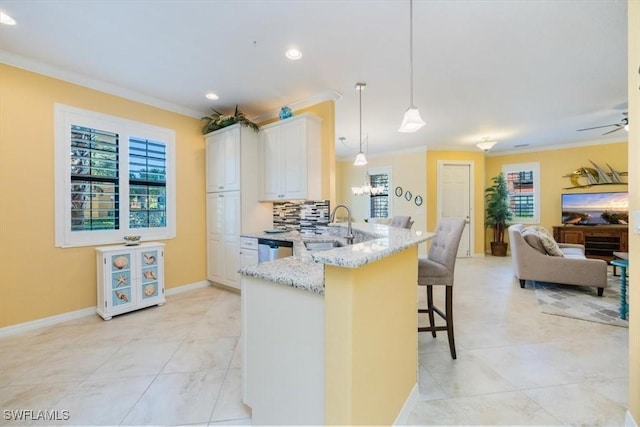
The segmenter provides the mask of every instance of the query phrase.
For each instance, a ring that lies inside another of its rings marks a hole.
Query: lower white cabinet
[[[165,301],[164,288],[164,243],[149,242],[133,246],[124,245],[96,247],[97,267],[97,312],[103,319],[108,320],[113,316],[154,305],[163,305]]]
[[[257,265],[259,260],[258,253],[258,239],[249,237],[241,237],[240,246],[240,261],[241,267],[253,265]]]

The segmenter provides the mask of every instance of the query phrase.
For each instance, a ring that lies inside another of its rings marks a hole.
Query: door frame
[[[475,168],[473,160],[437,160],[437,221],[440,221],[442,214],[441,210],[442,208],[442,174],[444,166],[449,164],[454,165],[464,165],[469,166],[469,249],[469,257],[473,257],[476,256],[475,251],[475,199],[474,186]]]

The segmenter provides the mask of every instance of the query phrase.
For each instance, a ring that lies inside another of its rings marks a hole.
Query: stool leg
[[[453,318],[453,286],[446,286],[446,314],[447,332],[450,350],[452,358],[455,359],[457,358],[455,347],[454,335]]]
[[[620,302],[620,318],[624,320],[628,320],[628,305],[626,299],[627,290],[626,269],[625,267],[621,267],[621,279]]]
[[[434,328],[435,324],[434,314],[433,307],[433,288],[431,285],[427,285],[427,303],[428,313],[430,325],[431,328]],[[436,331],[432,329],[432,336],[436,338]]]

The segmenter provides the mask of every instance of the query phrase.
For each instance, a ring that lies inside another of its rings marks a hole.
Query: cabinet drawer
[[[241,248],[246,249],[250,249],[257,250],[258,248],[258,240],[257,238],[247,237],[241,237],[240,240],[240,244]]]

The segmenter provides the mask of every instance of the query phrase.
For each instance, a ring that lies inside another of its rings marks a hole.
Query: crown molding
[[[298,110],[304,108],[330,100],[336,102],[341,100],[343,96],[341,93],[333,90],[327,90],[322,92],[321,92],[304,99],[285,104],[292,110]],[[279,115],[280,108],[276,108],[265,112],[250,118],[254,122],[259,123],[270,119],[277,118]]]
[[[628,141],[617,139],[609,139],[602,141],[592,140],[572,143],[553,145],[545,145],[524,147],[521,149],[513,149],[495,152],[490,151],[485,153],[487,157],[492,157],[506,155],[518,154],[535,152],[559,150],[563,149],[578,148],[587,146],[600,145],[619,143],[628,143]]]
[[[126,99],[198,119],[202,117],[203,113],[186,107],[150,96],[99,80],[88,77],[85,75],[66,70],[38,61],[26,58],[20,55],[6,51],[0,51],[0,62],[12,66],[75,84],[109,94],[121,97]]]

